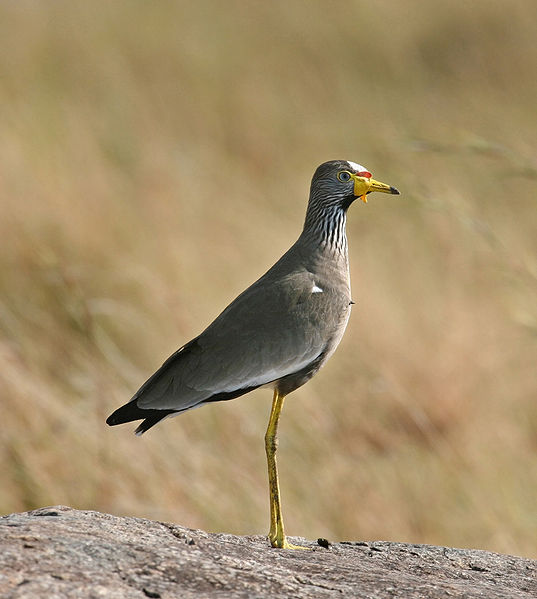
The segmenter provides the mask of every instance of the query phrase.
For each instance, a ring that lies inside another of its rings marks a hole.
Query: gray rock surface
[[[537,561],[480,551],[386,542],[362,543],[334,543],[322,548],[317,542],[298,539],[293,540],[309,547],[311,551],[273,550],[263,536],[240,537],[224,534],[211,534],[171,524],[56,506],[0,517],[0,597],[12,599],[33,598],[139,598],[286,597],[301,598],[350,597],[373,599],[416,598],[469,598],[500,599],[537,597]]]

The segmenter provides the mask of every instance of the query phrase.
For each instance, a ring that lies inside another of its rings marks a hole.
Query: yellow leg
[[[269,537],[272,547],[288,549],[307,549],[304,547],[296,546],[288,543],[285,535],[281,509],[281,505],[278,472],[276,458],[277,442],[277,431],[280,414],[283,407],[285,396],[280,394],[275,389],[270,417],[265,437],[265,445],[267,457],[268,468],[270,503],[270,515],[271,519]]]

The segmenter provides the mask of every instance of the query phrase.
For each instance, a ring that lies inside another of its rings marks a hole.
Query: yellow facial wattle
[[[354,195],[359,198],[365,203],[367,203],[367,198],[366,194],[371,188],[371,182],[370,184],[371,179],[369,179],[356,175],[352,178],[354,178]]]
[[[356,174],[355,173],[352,177],[354,181],[354,195],[359,198],[365,203],[367,203],[367,194],[376,191],[393,194],[399,194],[399,192],[396,188],[371,178],[362,177]]]

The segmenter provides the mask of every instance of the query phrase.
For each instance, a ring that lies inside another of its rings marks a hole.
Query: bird
[[[399,195],[397,188],[375,180],[366,168],[352,161],[333,160],[321,164],[313,174],[303,229],[296,242],[267,272],[233,300],[203,332],[173,353],[153,375],[139,388],[130,401],[113,412],[105,422],[111,426],[142,419],[134,434],[141,435],[162,420],[208,403],[234,399],[260,387],[273,389],[273,399],[265,440],[269,484],[270,518],[269,540],[272,547],[283,549],[305,549],[289,542],[284,529],[277,462],[278,427],[285,397],[309,381],[333,354],[345,331],[352,307],[346,225],[347,210],[359,198],[365,203],[372,191]]]

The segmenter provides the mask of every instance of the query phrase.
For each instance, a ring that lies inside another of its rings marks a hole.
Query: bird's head
[[[367,204],[367,194],[376,191],[398,195],[399,191],[394,187],[373,179],[371,173],[361,165],[350,161],[336,160],[323,163],[318,167],[312,179],[311,190],[312,196],[322,194],[327,199],[338,202],[346,210],[357,197]]]

